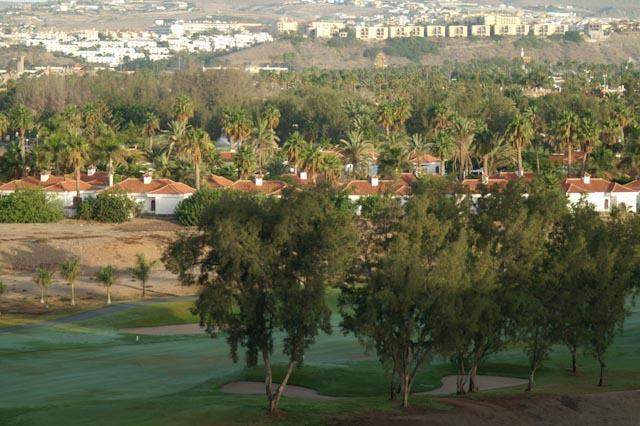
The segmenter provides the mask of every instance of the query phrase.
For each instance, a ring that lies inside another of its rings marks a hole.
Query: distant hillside
[[[601,15],[627,18],[640,17],[640,0],[564,0],[561,2],[550,2],[547,0],[512,0],[510,1],[500,1],[497,3],[504,3],[518,7],[528,7],[552,5],[561,3],[564,5],[570,5],[580,9],[587,9]],[[485,3],[495,4],[498,1],[489,0],[485,0]]]
[[[325,40],[307,40],[295,44],[282,40],[222,56],[219,61],[229,65],[264,64],[282,64],[298,69],[311,67],[337,69],[372,67],[374,62],[364,55],[365,49],[383,48],[385,43],[368,43],[354,42],[344,47],[330,47]],[[553,63],[565,59],[583,62],[598,63],[622,63],[630,58],[640,61],[640,34],[614,34],[607,39],[596,43],[589,42],[577,43],[546,40],[537,48],[526,48],[526,54],[538,61],[548,61]],[[448,40],[441,42],[437,53],[427,54],[422,59],[421,63],[436,65],[447,61],[460,62],[467,62],[474,59],[503,58],[514,58],[520,55],[520,46],[514,39],[504,39],[497,41],[487,40]],[[388,56],[388,65],[401,65],[411,63],[407,58]]]

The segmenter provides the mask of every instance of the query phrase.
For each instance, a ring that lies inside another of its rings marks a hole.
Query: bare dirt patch
[[[239,381],[226,384],[220,387],[220,392],[243,395],[252,395],[265,394],[265,383],[244,381]],[[335,400],[335,397],[324,396],[319,394],[314,390],[298,386],[290,385],[286,385],[282,396],[308,400]],[[273,384],[274,389],[279,384]]]
[[[136,254],[141,253],[149,260],[158,260],[168,245],[183,228],[171,221],[158,219],[137,219],[123,224],[107,224],[69,220],[51,224],[0,224],[0,262],[5,268],[1,278],[7,290],[0,299],[0,311],[31,312],[47,311],[39,303],[40,290],[34,282],[35,269],[42,265],[55,269],[65,259],[72,256],[78,256],[82,269],[81,276],[76,284],[76,294],[80,304],[98,305],[106,302],[106,290],[94,277],[96,270],[102,266],[111,265],[117,270],[119,281],[112,289],[112,297],[116,300],[131,300],[141,297],[140,283],[131,277],[130,268],[134,266]],[[159,261],[152,271],[147,293],[149,297],[193,295],[196,289],[182,287],[175,276],[167,271]],[[70,304],[70,290],[60,275],[56,274],[53,284],[49,290],[51,309]]]
[[[477,376],[479,391],[504,388],[518,386],[527,384],[527,380],[522,379],[498,376]],[[430,391],[418,393],[418,395],[448,395],[456,393],[456,381],[457,377],[454,375],[450,375],[442,378],[442,386],[436,389]]]
[[[194,324],[181,324],[164,326],[124,328],[120,330],[120,331],[126,334],[147,335],[162,336],[187,335],[201,335],[205,333],[205,329],[195,322]]]
[[[544,395],[522,395],[506,398],[497,398],[481,400],[472,400],[464,398],[438,400],[454,408],[447,411],[440,411],[415,407],[405,410],[399,414],[373,414],[351,418],[335,423],[341,425],[431,425],[480,426],[489,425],[493,426],[534,425],[599,426],[603,425],[638,426],[640,417],[640,391],[622,391],[605,393],[568,396]],[[572,400],[572,404],[567,404],[567,398]]]

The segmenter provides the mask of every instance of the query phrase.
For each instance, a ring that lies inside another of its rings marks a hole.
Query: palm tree
[[[189,127],[187,126],[185,122],[174,120],[169,123],[168,128],[168,135],[169,143],[166,150],[167,157],[171,159],[172,154],[175,147],[183,144],[186,138]]]
[[[147,283],[150,277],[150,272],[157,262],[156,260],[149,262],[143,254],[140,253],[136,255],[136,262],[135,266],[130,270],[134,278],[141,282],[142,290],[142,299],[144,299],[146,294]]]
[[[463,180],[470,169],[472,164],[471,155],[475,138],[477,126],[475,122],[464,117],[456,117],[453,119],[452,130],[452,137],[454,142],[455,148],[453,159],[454,171],[457,168],[459,175],[459,179]]]
[[[264,114],[264,118],[267,121],[269,129],[274,130],[278,127],[280,123],[281,115],[280,111],[273,105],[269,104],[266,109]]]
[[[253,131],[251,142],[252,147],[254,151],[258,167],[261,173],[264,173],[265,166],[270,158],[274,155],[278,148],[279,139],[274,130],[270,126],[268,119],[262,118],[257,121],[257,126]]]
[[[611,117],[617,125],[617,132],[619,136],[619,140],[624,143],[625,137],[625,129],[631,125],[634,121],[634,111],[626,105],[618,102],[614,108]]]
[[[436,135],[450,127],[452,123],[452,114],[448,107],[444,104],[438,104],[434,109],[432,113],[432,123],[434,131]]]
[[[579,124],[579,119],[572,111],[564,111],[556,122],[555,125],[556,134],[562,146],[568,157],[567,176],[570,176],[571,172],[573,156],[573,152],[576,142]]]
[[[71,257],[63,261],[60,265],[60,271],[63,277],[71,288],[71,305],[74,306],[76,305],[75,292],[75,283],[80,274],[81,270],[79,259],[78,257]]]
[[[446,173],[446,162],[454,156],[456,147],[450,132],[442,130],[436,133],[434,141],[430,143],[430,149],[431,153],[440,159],[440,173],[443,177]]]
[[[315,183],[317,174],[321,167],[322,157],[323,153],[321,145],[316,143],[307,143],[303,151],[302,156],[302,161],[304,169],[309,173]]]
[[[382,174],[389,177],[395,177],[400,172],[409,167],[410,162],[409,161],[408,138],[404,133],[394,132],[389,134],[381,146],[378,163]]]
[[[418,167],[421,158],[429,152],[429,144],[425,136],[421,134],[413,134],[409,140],[409,152],[410,158],[414,165],[414,166]]]
[[[194,117],[195,111],[195,106],[193,100],[190,96],[186,95],[179,95],[175,100],[172,106],[172,111],[176,120],[186,126],[189,120]]]
[[[333,152],[324,152],[321,158],[320,167],[320,172],[324,174],[326,181],[333,183],[337,182],[339,178],[344,166],[340,156]]]
[[[593,119],[587,117],[580,121],[577,137],[583,154],[582,161],[581,172],[582,176],[586,171],[589,158],[594,149],[600,141],[601,129],[600,125]]]
[[[0,140],[2,140],[7,133],[11,125],[11,123],[9,119],[4,113],[0,113]]]
[[[77,136],[80,134],[83,121],[83,117],[82,112],[78,107],[74,105],[69,105],[62,113],[62,118],[64,127],[71,135]]]
[[[374,155],[374,147],[372,142],[365,138],[364,133],[358,130],[354,130],[347,133],[346,138],[340,140],[340,149],[347,163],[352,165],[350,172],[357,176],[366,175],[368,171],[369,164],[372,160]]]
[[[247,177],[255,172],[256,168],[256,162],[255,155],[253,151],[250,146],[244,145],[240,145],[240,146],[233,156],[233,163],[237,170],[239,179],[247,179]]]
[[[48,289],[52,283],[54,274],[54,272],[49,269],[45,266],[38,266],[36,269],[36,275],[35,280],[36,284],[40,287],[41,291],[41,299],[40,303],[45,304],[48,309]]]
[[[253,128],[251,120],[244,110],[235,108],[231,109],[224,109],[222,120],[222,129],[225,133],[231,144],[232,148],[237,148],[237,146],[242,144],[251,134]]]
[[[201,176],[200,169],[203,160],[203,156],[213,150],[213,144],[207,132],[199,128],[190,128],[186,136],[178,147],[178,152],[190,157],[193,163],[195,171],[195,185],[196,189],[200,189],[200,180]]]
[[[491,176],[500,167],[506,166],[511,163],[513,156],[512,148],[506,141],[504,137],[498,134],[486,130],[479,134],[474,145],[474,150],[477,157],[482,162],[483,176]]]
[[[111,287],[117,283],[117,277],[116,272],[113,266],[109,265],[99,269],[96,274],[96,279],[101,283],[107,288],[107,304],[111,304]]]
[[[103,102],[99,101],[97,102],[90,102],[84,106],[82,113],[85,129],[85,135],[91,144],[94,142],[98,135],[100,128],[106,124],[107,118],[110,114],[108,107]]]
[[[109,177],[109,186],[113,185],[115,170],[116,165],[124,162],[129,155],[129,150],[127,150],[113,131],[110,131],[103,136],[100,140],[100,144],[98,146],[99,153],[107,161],[107,170]]]
[[[385,101],[380,104],[378,110],[378,120],[384,129],[386,134],[389,134],[394,124],[395,114],[394,105],[389,101]]]
[[[23,176],[26,175],[26,133],[34,127],[34,118],[32,112],[27,108],[20,105],[11,110],[10,117],[11,127],[17,130],[19,138],[19,143],[22,162],[22,170]]]
[[[80,172],[82,167],[85,166],[88,160],[89,144],[80,136],[69,135],[67,143],[67,156],[70,166],[74,169],[76,188],[76,202],[80,202],[81,198],[80,191]]]
[[[67,135],[60,132],[55,132],[47,137],[43,145],[44,149],[49,153],[55,174],[59,174],[62,173],[62,164],[65,158],[67,147]]]
[[[148,138],[148,145],[147,149],[152,151],[153,147],[153,139],[157,132],[160,128],[160,121],[157,115],[152,112],[148,112],[145,117],[145,121],[144,121],[142,130],[144,135]]]
[[[297,130],[287,138],[284,143],[282,148],[285,155],[289,164],[293,166],[294,170],[294,173],[297,173],[302,163],[303,156],[303,152],[307,144],[306,140],[302,136]]]
[[[530,144],[534,137],[534,129],[530,117],[522,114],[517,114],[507,126],[505,133],[505,138],[511,145],[515,149],[517,157],[517,165],[520,176],[524,176],[524,169],[522,157],[522,151]]]

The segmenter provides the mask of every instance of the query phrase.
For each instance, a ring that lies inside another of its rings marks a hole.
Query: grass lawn
[[[167,325],[197,321],[189,311],[192,302],[182,300],[141,306],[78,323],[30,329],[0,335],[0,378],[0,425],[35,425],[113,424],[123,425],[224,424],[321,424],[362,413],[397,411],[396,405],[387,401],[388,377],[373,354],[367,354],[352,336],[344,336],[337,327],[340,317],[333,315],[334,333],[321,336],[305,357],[305,364],[294,372],[291,383],[315,389],[322,394],[341,398],[329,401],[307,401],[284,398],[281,406],[286,415],[277,421],[264,415],[265,401],[264,396],[238,396],[219,393],[219,385],[236,380],[262,380],[261,368],[248,369],[231,362],[224,338],[212,339],[206,336],[146,336],[143,344],[136,344],[133,337],[121,334],[118,330],[123,327]],[[567,372],[569,357],[565,348],[559,346],[539,373],[535,393],[569,393],[596,392],[597,366],[592,358],[583,354],[579,360],[580,373],[574,376]],[[607,390],[635,388],[640,382],[640,367],[637,356],[640,343],[640,312],[636,311],[608,353]],[[496,356],[481,368],[480,374],[493,374],[525,378],[527,374],[526,357],[514,348]],[[437,358],[417,377],[414,392],[426,391],[439,386],[441,377],[454,372],[453,364]],[[433,398],[415,396],[412,400],[413,405],[438,409],[450,408]],[[521,388],[511,388],[482,394],[496,397],[523,392]],[[281,375],[284,357],[275,355],[277,377]],[[335,294],[331,294],[329,303],[335,307]]]

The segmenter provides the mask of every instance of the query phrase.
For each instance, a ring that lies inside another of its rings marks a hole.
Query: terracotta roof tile
[[[207,185],[213,188],[227,187],[232,186],[234,182],[231,180],[225,177],[211,174],[207,177],[206,182]]]
[[[369,180],[353,180],[347,183],[343,188],[348,194],[360,196],[387,195],[406,195],[410,192],[409,187],[405,181],[401,179],[397,180],[380,180],[377,186],[372,185]]]
[[[227,188],[246,192],[259,193],[266,195],[279,195],[286,186],[285,182],[274,180],[263,180],[262,185],[256,185],[255,181],[247,180],[238,180]]]
[[[128,193],[142,193],[167,194],[183,194],[194,193],[196,190],[190,186],[180,183],[175,182],[169,179],[152,179],[148,185],[144,183],[143,179],[137,178],[128,178],[114,186]]]
[[[589,183],[585,183],[582,178],[566,178],[563,185],[567,193],[590,193],[633,192],[637,191],[627,186],[624,186],[604,179],[591,177]]]

